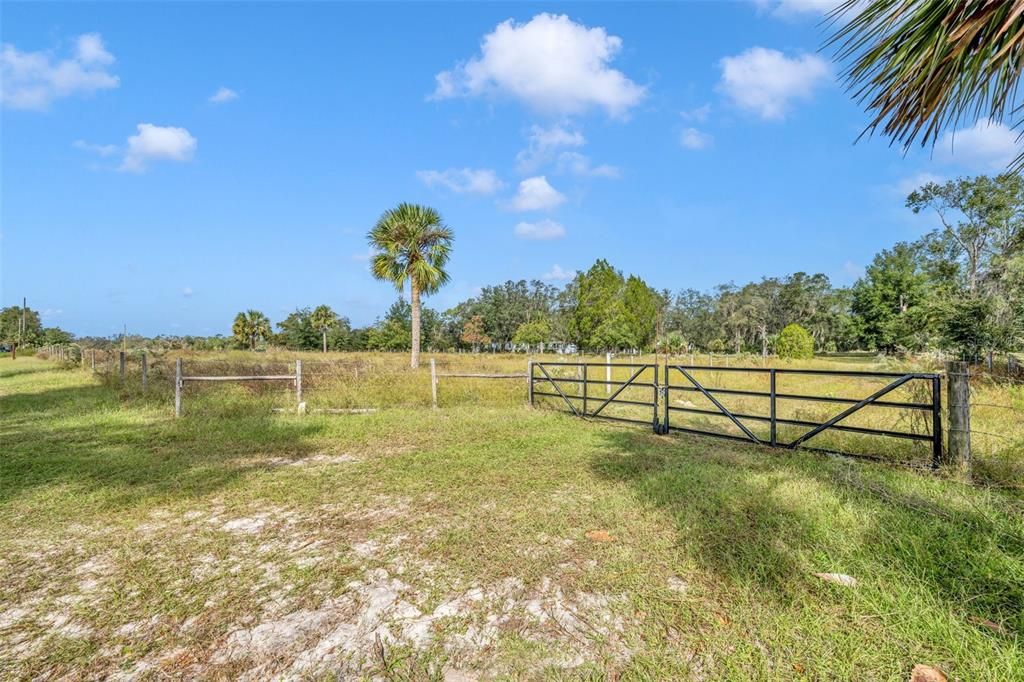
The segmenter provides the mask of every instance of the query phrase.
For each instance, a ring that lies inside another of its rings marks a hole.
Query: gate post
[[[958,469],[965,475],[970,475],[971,453],[969,399],[970,395],[969,366],[966,362],[947,362],[949,426],[948,451],[944,460],[945,464]]]
[[[659,366],[655,363],[653,366],[654,373],[653,390],[653,414],[652,425],[654,433],[661,433],[659,421],[659,401],[658,403],[660,386],[659,377]]]
[[[773,447],[777,446],[777,423],[776,400],[776,368],[769,369],[770,375],[770,445]]]
[[[662,433],[667,434],[670,432],[670,366],[667,360],[664,369],[664,384],[662,388],[662,396],[664,401],[663,408],[663,416]]]
[[[176,362],[175,393],[175,416],[176,418],[180,417],[181,411],[182,373],[182,359],[177,357]]]
[[[534,398],[533,391],[534,387],[533,374],[533,360],[529,359],[527,364],[528,396],[528,401],[531,407],[534,406]]]
[[[297,358],[295,367],[296,377],[295,382],[297,406],[297,413],[301,413],[301,405],[303,401],[302,369],[302,360]]]
[[[934,375],[931,380],[932,414],[932,421],[933,459],[932,466],[934,470],[939,467],[943,456],[943,442],[941,408],[941,381],[939,375]]]

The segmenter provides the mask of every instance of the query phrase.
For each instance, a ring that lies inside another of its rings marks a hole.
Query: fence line
[[[438,373],[435,358],[430,358],[432,408],[437,409],[438,405],[438,390],[439,378],[443,377],[452,378],[500,379],[529,379],[529,373]],[[532,367],[532,361],[529,362]],[[532,392],[532,381],[531,386]]]

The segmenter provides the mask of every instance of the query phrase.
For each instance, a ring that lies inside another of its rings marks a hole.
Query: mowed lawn
[[[914,664],[929,664],[956,680],[1024,680],[1024,506],[1019,496],[892,467],[621,427],[540,410],[475,406],[382,410],[374,414],[297,417],[211,397],[175,421],[166,401],[123,400],[87,374],[28,358],[4,359],[0,374],[0,679],[286,678],[485,679],[493,678],[907,680]],[[815,573],[851,575],[855,587],[824,580]]]

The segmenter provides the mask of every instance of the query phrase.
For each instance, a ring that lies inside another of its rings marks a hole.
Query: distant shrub
[[[779,335],[776,345],[776,353],[780,358],[795,359],[808,359],[813,357],[814,345],[813,338],[809,332],[801,326],[794,323],[785,327]]]

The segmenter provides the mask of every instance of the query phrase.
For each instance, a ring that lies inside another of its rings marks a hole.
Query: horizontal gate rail
[[[579,416],[579,413],[565,394],[554,381],[552,381],[550,375],[542,364],[538,363],[537,365],[541,371],[572,411],[575,415]],[[530,380],[532,385],[534,378],[531,376]],[[584,397],[584,411],[585,409],[585,395]]]
[[[652,412],[653,423],[657,425],[659,404],[657,397],[661,386],[658,382],[659,366],[655,364],[579,362],[530,362],[530,402],[536,397],[561,398],[576,416],[639,424],[652,424],[652,421],[635,418],[605,414],[604,410],[609,405],[620,405],[649,408]],[[631,376],[624,381],[611,378],[610,374],[600,379],[588,377],[588,370],[593,368],[620,368],[631,370]],[[651,389],[651,401],[645,401],[619,397],[628,388]],[[546,370],[551,367],[578,368],[583,378],[553,376]],[[604,386],[609,393],[606,397],[588,395],[588,386]],[[558,384],[569,384],[581,386],[581,394],[568,394]],[[654,381],[638,381],[639,377],[648,369],[654,373]],[[587,410],[590,402],[600,403],[595,410]],[[537,386],[553,388],[555,392],[538,390]],[[541,377],[532,370],[534,366],[540,370]]]
[[[665,429],[752,442],[751,432],[741,421],[748,420],[770,424],[770,437],[768,441],[757,441],[772,446],[792,449],[797,448],[825,452],[835,452],[806,445],[807,441],[827,431],[833,431],[932,443],[932,468],[938,466],[942,452],[939,375],[933,373],[854,371],[808,369],[727,367],[712,367],[692,365],[666,365],[664,416]],[[889,379],[889,383],[865,398],[852,398],[778,392],[776,379],[785,375],[826,376],[866,379]],[[916,433],[892,429],[846,425],[839,422],[866,407],[932,412],[931,433]],[[695,381],[692,372],[737,372],[761,375],[769,379],[769,391],[762,391],[704,386]],[[845,406],[839,413],[823,422],[781,417],[777,413],[778,401],[801,401],[837,404]],[[730,434],[671,424],[671,413],[687,413],[729,418],[745,435]],[[734,412],[723,408],[716,395],[764,398],[769,401],[769,415]],[[905,402],[882,399],[885,395],[915,380],[929,381],[931,385],[931,402]],[[718,410],[671,405],[672,391],[703,394]],[[806,427],[806,432],[789,442],[778,441],[777,432],[778,425]],[[671,385],[670,374],[675,369],[694,385]],[[864,457],[868,459],[883,459],[874,456],[843,452],[838,454]]]
[[[656,433],[680,432],[784,448],[833,453],[872,460],[893,461],[876,455],[843,452],[807,445],[807,441],[828,431],[885,437],[932,444],[932,468],[937,467],[942,457],[941,395],[940,376],[933,373],[742,367],[717,367],[693,365],[664,365],[664,382],[660,382],[660,367],[654,364],[583,362],[531,362],[529,374],[530,399],[532,405],[534,397],[561,398],[575,415],[632,423],[649,423],[644,420],[602,413],[608,405],[622,405],[652,409],[654,414],[651,423]],[[863,398],[857,398],[778,392],[777,379],[786,375],[796,375],[889,380],[886,385]],[[843,424],[841,422],[866,407],[932,412],[930,434]],[[761,375],[769,380],[769,391],[764,391],[706,386],[697,379],[694,373],[737,372]],[[825,403],[843,406],[839,412],[825,421],[818,421],[778,416],[777,406],[780,401],[800,401]],[[718,432],[670,423],[672,413],[688,413],[728,419],[742,434]],[[729,410],[716,396],[741,396],[768,399],[769,414],[754,414]],[[915,380],[931,382],[930,402],[884,400],[886,395]],[[699,393],[711,403],[715,409],[671,405],[672,391]],[[807,429],[788,443],[779,440],[777,430],[779,425]],[[652,389],[652,399],[648,401],[620,397],[627,388]],[[770,424],[770,438],[762,439],[746,425],[745,420]],[[581,373],[576,377],[553,376],[547,369],[552,367],[575,368]],[[628,380],[611,379],[610,368],[619,368],[631,371]],[[686,379],[689,385],[673,385],[670,380],[673,369]],[[588,395],[588,386],[605,385],[606,396]],[[587,371],[593,368],[606,368],[604,378],[592,378]],[[565,393],[560,385],[578,385],[579,393]],[[653,380],[639,380],[646,370],[653,372]],[[587,405],[596,401],[598,405],[592,412]],[[539,367],[539,376],[532,366]]]
[[[870,435],[882,435],[910,440],[931,441],[933,437],[929,434],[919,434],[864,427],[847,426],[836,424],[828,427],[833,430]],[[668,406],[670,411],[703,414],[711,416],[726,416],[717,411],[696,408],[676,407]],[[823,423],[776,417],[775,422],[779,424],[798,426],[815,427],[821,426]],[[734,416],[740,419],[747,419],[765,422],[771,422],[772,418],[768,416],[737,413],[733,412]]]
[[[713,396],[683,368],[679,366],[673,366],[671,367],[666,367],[666,386],[669,386],[669,380],[668,371],[673,367],[678,370],[711,402],[719,409],[723,416],[727,417],[742,431],[746,434],[749,439],[755,443],[760,444],[763,442],[744,425],[723,405]]]
[[[793,394],[775,393],[775,399],[798,400],[817,402],[827,402],[849,404],[859,403],[859,399],[825,396],[816,396],[801,394]],[[933,407],[931,403],[909,403],[885,401],[873,401],[872,406],[907,409],[924,410],[930,411]],[[772,398],[772,392],[742,390],[738,389],[705,388],[706,392],[727,395],[739,395]],[[677,391],[701,392],[698,388],[687,386],[670,386],[670,390]]]

